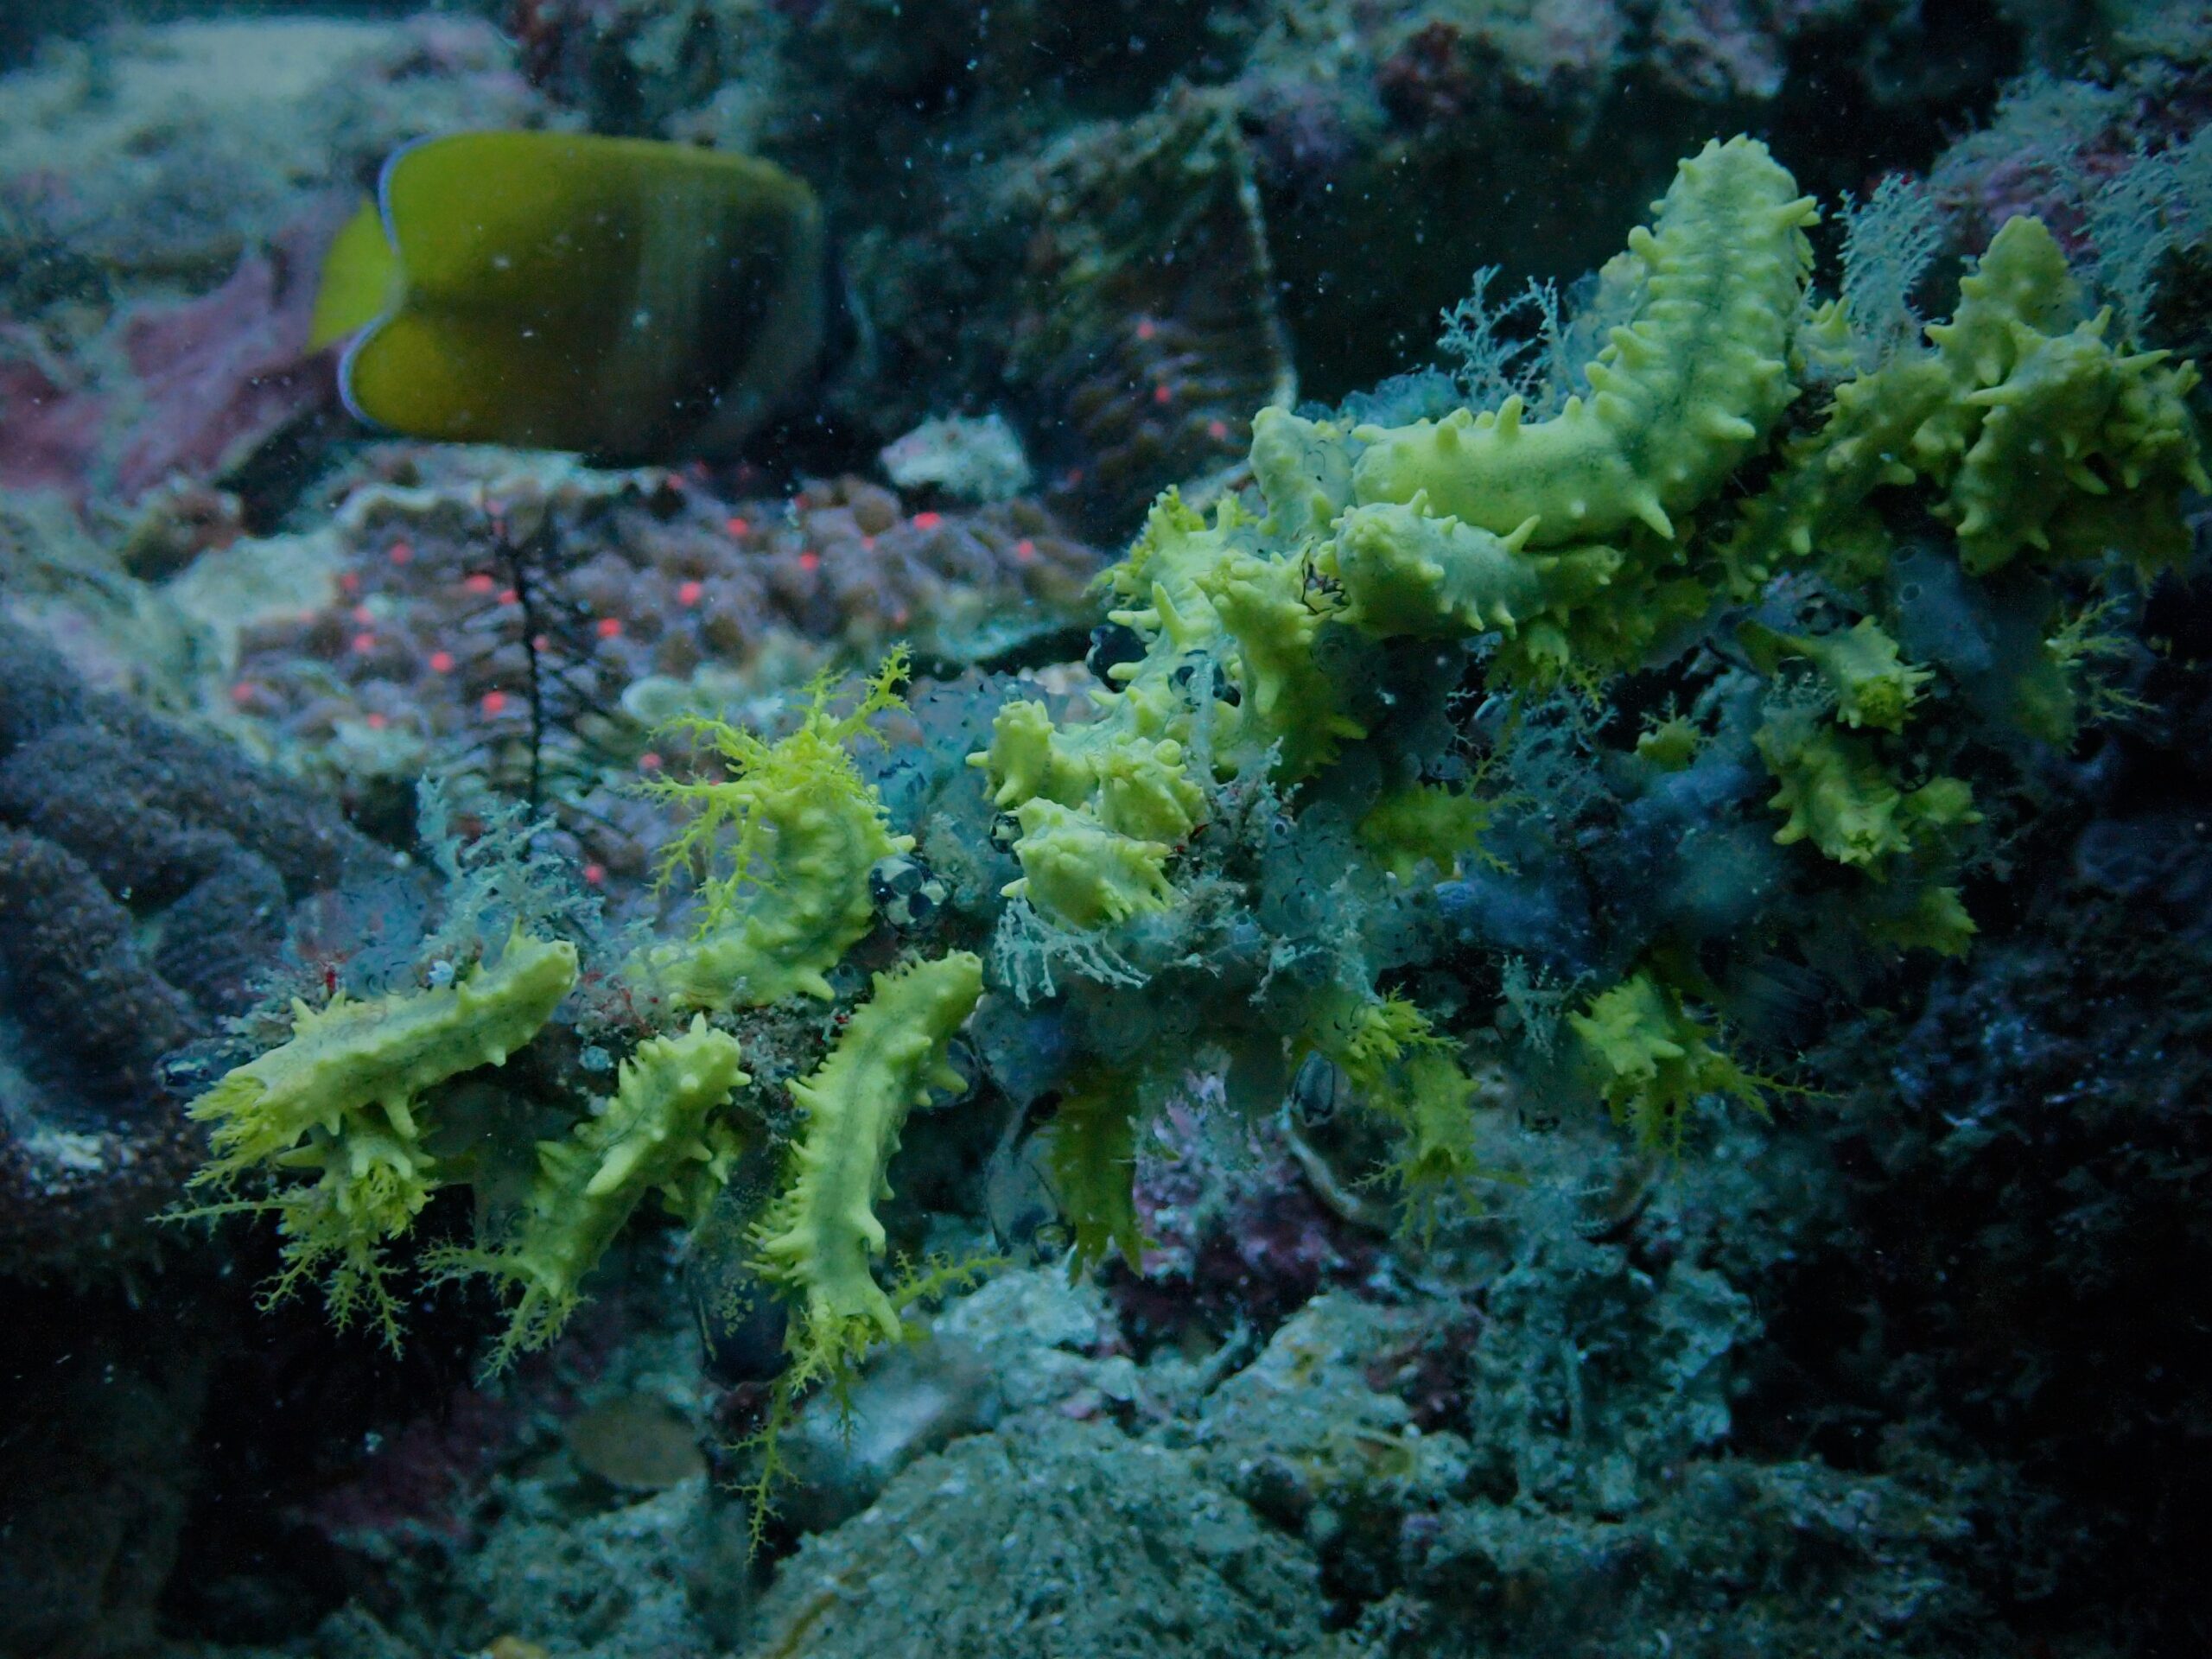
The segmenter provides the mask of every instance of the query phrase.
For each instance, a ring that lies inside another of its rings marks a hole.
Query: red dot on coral
[[[396,566],[404,566],[410,563],[414,556],[414,550],[410,543],[403,539],[391,543],[387,551],[387,556],[391,563]]]
[[[677,594],[679,604],[687,607],[696,606],[703,595],[703,584],[696,580],[687,580],[679,585]]]
[[[659,770],[663,764],[662,757],[657,753],[648,751],[639,755],[639,763],[640,770],[649,772]]]
[[[934,531],[943,524],[942,514],[933,511],[925,511],[913,515],[912,522],[916,528],[926,531]]]
[[[365,631],[353,636],[351,641],[351,649],[357,653],[366,653],[372,651],[377,644],[376,635]]]
[[[481,712],[487,716],[497,716],[504,711],[508,701],[507,696],[504,691],[493,690],[485,694],[480,702]]]
[[[358,622],[367,624],[374,620],[374,613],[366,605],[358,605],[352,608],[351,615]]]
[[[449,652],[440,650],[432,652],[427,661],[433,672],[440,674],[450,673],[454,666],[454,658]]]
[[[1152,319],[1146,317],[1138,319],[1135,327],[1136,335],[1140,340],[1148,341],[1154,338],[1157,332],[1157,325]]]
[[[348,570],[339,576],[339,585],[342,592],[350,596],[358,594],[360,588],[361,580],[358,573]]]
[[[474,594],[484,594],[492,593],[497,585],[493,575],[480,572],[468,575],[461,584],[465,590]]]
[[[388,718],[384,713],[372,711],[365,715],[365,723],[371,730],[384,730],[388,724]]]
[[[512,606],[518,604],[518,592],[512,587],[499,590],[499,601],[504,606]]]
[[[1155,385],[1152,396],[1155,404],[1163,406],[1173,401],[1174,394],[1172,387],[1165,382]]]
[[[873,535],[864,534],[861,538],[861,543],[864,550],[873,551],[875,544],[875,538]]]
[[[622,625],[620,620],[611,616],[599,619],[594,625],[594,630],[600,638],[609,639],[618,637],[622,632]]]
[[[725,520],[725,528],[728,533],[734,537],[742,537],[748,533],[750,527],[749,522],[744,518],[740,516],[731,516]]]
[[[1222,442],[1227,440],[1230,435],[1230,429],[1226,422],[1217,417],[1209,421],[1206,429],[1210,438],[1217,442]]]
[[[818,569],[820,563],[820,554],[813,550],[803,550],[798,556],[798,562],[803,570],[811,573]]]
[[[1033,540],[1024,537],[1016,543],[1014,551],[1017,561],[1023,563],[1033,562],[1037,556],[1037,550]]]
[[[539,652],[544,652],[550,650],[551,643],[549,634],[540,633],[533,637],[531,643],[533,650]]]
[[[242,681],[234,683],[230,689],[230,696],[234,703],[242,705],[251,701],[254,696],[256,689],[251,683]]]
[[[602,864],[596,862],[588,862],[582,868],[582,877],[587,885],[596,887],[603,885],[606,879],[606,869]]]

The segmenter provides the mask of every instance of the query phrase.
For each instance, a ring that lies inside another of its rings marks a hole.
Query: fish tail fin
[[[376,201],[365,200],[340,232],[326,256],[315,305],[308,342],[310,350],[318,350],[365,327],[391,308],[398,265]]]

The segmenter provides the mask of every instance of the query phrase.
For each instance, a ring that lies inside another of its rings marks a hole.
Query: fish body
[[[827,319],[826,238],[818,202],[805,183],[759,159],[645,140],[537,132],[470,132],[426,140],[397,150],[384,166],[376,196],[341,232],[326,259],[312,336],[318,346],[351,335],[340,370],[346,407],[366,422],[421,438],[574,450],[614,460],[729,452],[807,387],[823,349]]]

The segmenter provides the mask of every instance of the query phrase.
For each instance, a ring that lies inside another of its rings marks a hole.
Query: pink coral
[[[296,225],[266,251],[249,254],[220,287],[198,298],[124,307],[99,337],[73,356],[60,353],[20,325],[0,330],[0,486],[58,490],[80,504],[109,494],[130,502],[176,477],[196,482],[219,479],[296,421],[335,406],[332,354],[306,350],[316,265],[339,206],[334,200]]]
[[[1238,1145],[1224,1146],[1219,1117],[1178,1105],[1155,1123],[1138,1149],[1133,1198],[1147,1245],[1141,1278],[1117,1265],[1109,1270],[1109,1285],[1125,1330],[1146,1344],[1175,1336],[1196,1323],[1223,1332],[1243,1326],[1269,1332],[1325,1287],[1360,1285],[1374,1276],[1386,1255],[1382,1240],[1350,1224],[1320,1201],[1274,1124],[1262,1124]]]
[[[335,403],[332,354],[306,349],[321,251],[330,233],[332,213],[327,209],[289,230],[268,251],[249,255],[227,282],[207,296],[178,306],[143,310],[124,320],[120,328],[122,352],[138,383],[139,412],[121,439],[114,467],[114,488],[128,500],[176,474],[193,478],[219,477],[296,419]]]
[[[428,490],[359,489],[339,513],[350,560],[327,607],[260,620],[245,630],[231,697],[238,714],[276,723],[294,740],[328,750],[342,769],[363,729],[410,741],[557,808],[601,880],[641,876],[664,826],[626,781],[658,765],[645,731],[666,709],[630,709],[625,696],[651,677],[664,695],[705,669],[764,681],[833,655],[868,659],[903,637],[925,654],[953,655],[969,635],[985,640],[1025,613],[1039,624],[1075,617],[1098,556],[1033,502],[1016,501],[968,512],[908,512],[894,493],[854,478],[813,483],[784,499],[728,500],[694,474],[652,469],[628,474],[579,473],[551,482],[524,472]],[[397,445],[381,453],[390,465],[465,466],[467,457]]]
[[[0,327],[0,487],[54,489],[75,497],[81,496],[88,468],[99,448],[108,401],[92,388],[76,366],[57,359],[33,332],[18,325]]]

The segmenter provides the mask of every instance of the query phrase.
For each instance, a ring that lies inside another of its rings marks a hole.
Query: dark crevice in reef
[[[2212,1486],[2212,1337],[2183,1309],[2212,1273],[2212,779],[2196,737],[2212,696],[2207,582],[2162,581],[2146,606],[2145,632],[2169,642],[2161,658],[2139,659],[2121,688],[2145,707],[2081,744],[2035,825],[2010,849],[2015,867],[2044,872],[2036,882],[1986,883],[1971,899],[1986,931],[1970,959],[1942,969],[1923,995],[1862,1015],[1808,1059],[1833,1096],[1827,1154],[1851,1201],[1846,1224],[1773,1289],[1766,1373],[1742,1405],[1738,1430],[1753,1444],[1804,1448],[1840,1468],[1909,1466],[1920,1448],[1969,1446],[1986,1471],[1977,1503],[1979,1575],[2024,1628],[2077,1637],[2099,1630],[2142,1655],[2202,1653],[2212,1636],[2194,1586],[2208,1537],[2201,1498]]]

